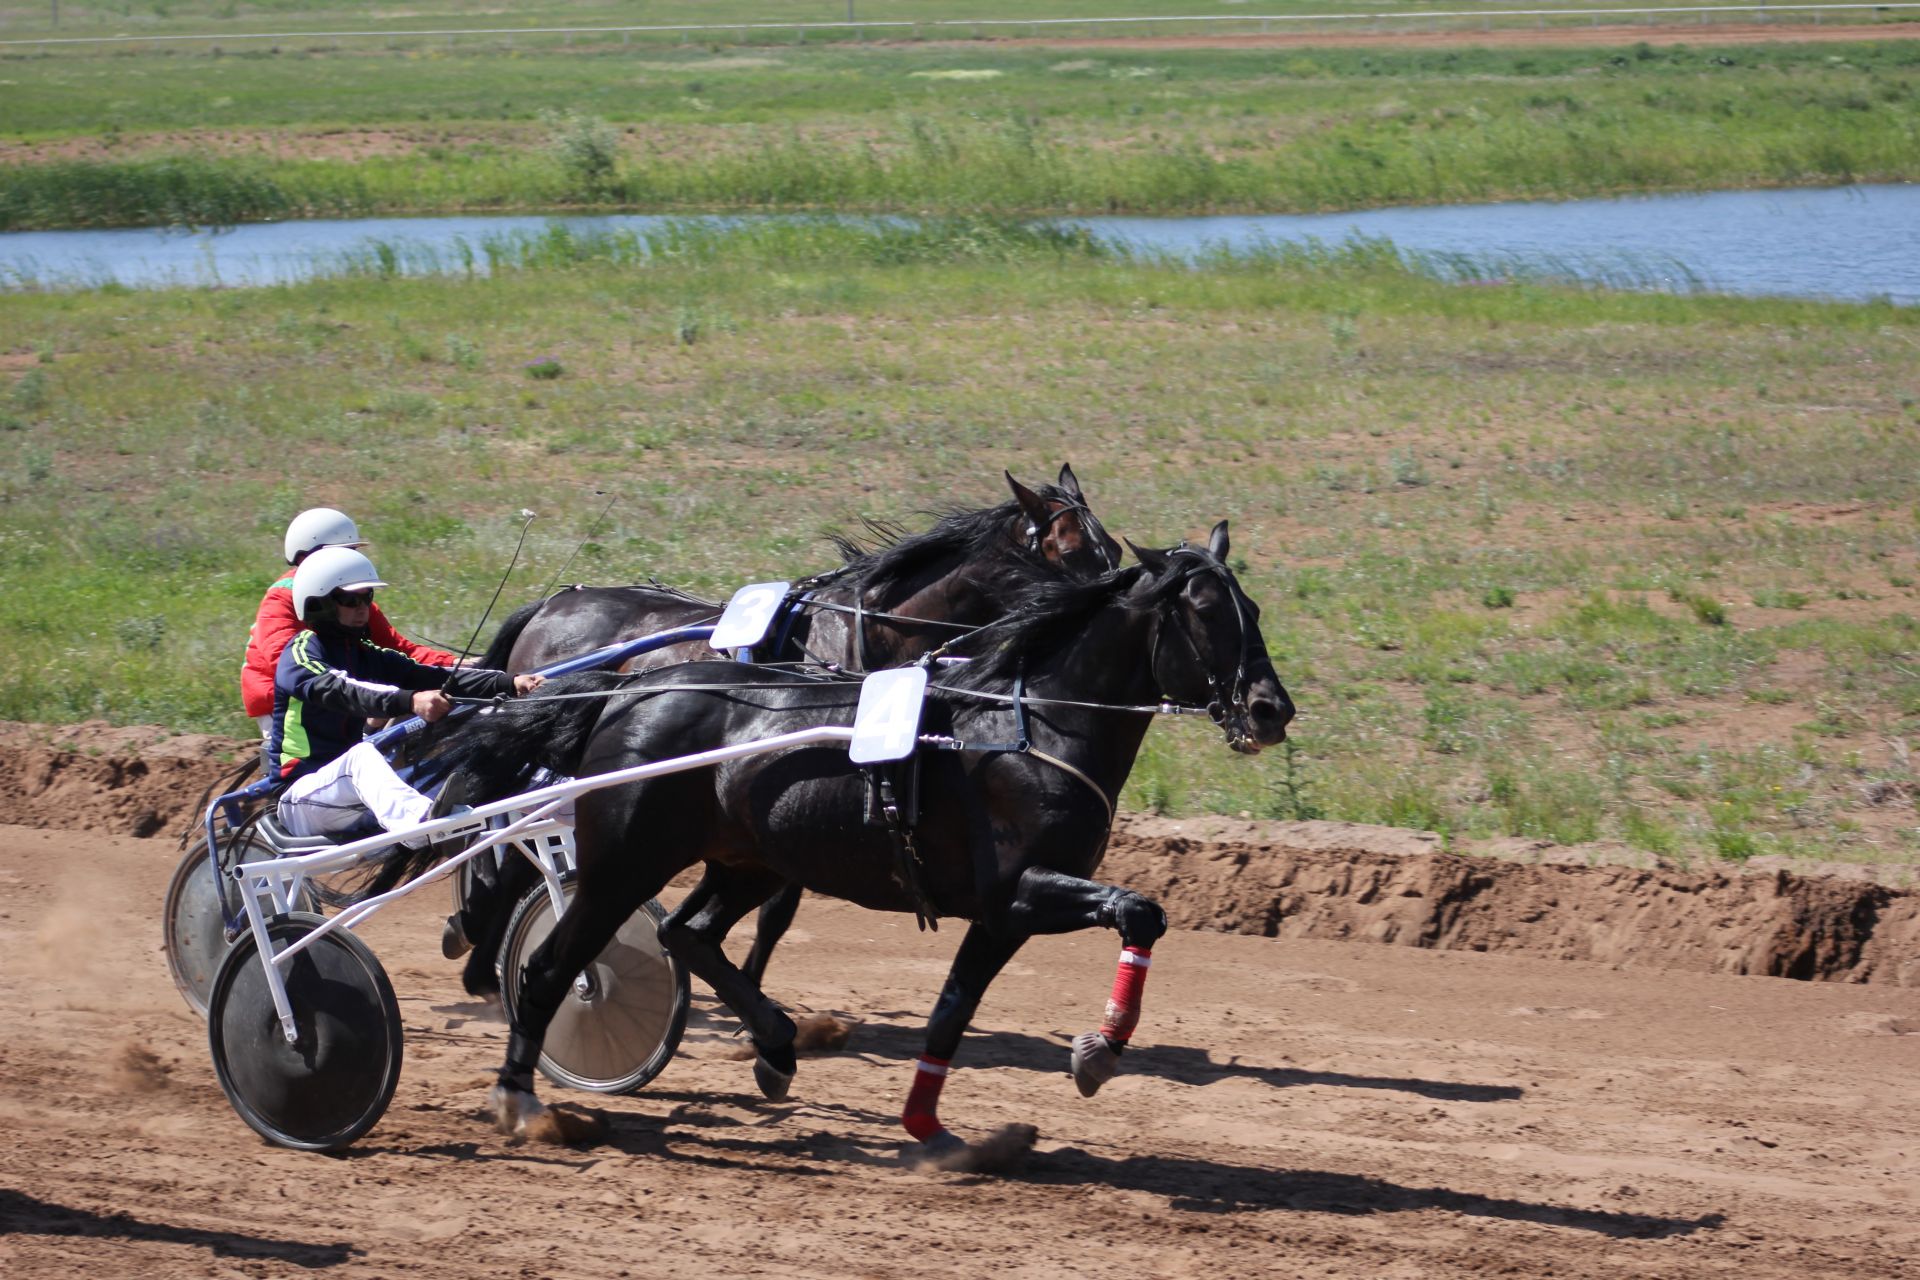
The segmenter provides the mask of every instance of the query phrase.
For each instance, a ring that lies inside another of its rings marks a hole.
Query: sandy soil
[[[9,1277],[398,1276],[882,1276],[995,1272],[1004,1276],[1920,1276],[1920,991],[1632,970],[1523,958],[1176,931],[1158,947],[1145,1020],[1123,1075],[1094,1100],[1080,1100],[1063,1074],[1066,1035],[1096,1023],[1116,950],[1105,933],[1036,941],[994,987],[947,1091],[946,1120],[972,1136],[1013,1120],[1037,1123],[1041,1138],[1023,1173],[991,1178],[908,1169],[893,1114],[954,937],[834,904],[808,903],[771,977],[782,998],[858,1021],[845,1051],[806,1059],[788,1103],[760,1102],[722,1018],[701,1004],[680,1059],[638,1096],[576,1099],[606,1113],[609,1133],[591,1147],[507,1146],[478,1116],[505,1032],[490,1010],[465,999],[437,949],[437,894],[405,902],[364,929],[400,992],[410,1054],[392,1109],[342,1158],[264,1147],[229,1110],[210,1068],[202,1026],[173,993],[158,946],[157,906],[175,857],[167,841],[0,827],[0,1109],[0,1271]]]

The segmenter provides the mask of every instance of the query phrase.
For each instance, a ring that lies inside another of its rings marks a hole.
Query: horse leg
[[[754,1076],[765,1097],[776,1101],[785,1097],[798,1067],[793,1045],[796,1024],[764,995],[755,979],[727,958],[720,943],[743,916],[767,900],[784,882],[770,872],[728,868],[709,863],[699,887],[666,919],[661,938],[673,955],[710,986],[745,1024],[756,1053]]]
[[[640,786],[638,796],[591,793],[578,810],[576,891],[552,931],[527,961],[512,1015],[507,1051],[492,1094],[496,1123],[503,1132],[518,1133],[544,1109],[534,1094],[534,1077],[546,1031],[576,977],[598,956],[629,916],[693,861],[699,845],[694,833],[703,817],[697,788],[670,777]],[[648,833],[643,843],[633,841],[635,832]]]
[[[1082,1096],[1091,1096],[1118,1071],[1119,1060],[1139,1019],[1142,996],[1153,945],[1167,930],[1166,916],[1158,904],[1130,890],[1039,868],[1029,868],[1021,877],[1009,910],[1009,919],[1026,932],[1037,934],[1069,932],[1092,926],[1110,927],[1120,933],[1123,947],[1100,1029],[1074,1037],[1069,1069]]]
[[[480,998],[497,997],[500,989],[497,962],[514,906],[526,890],[536,882],[539,874],[527,859],[510,850],[507,859],[489,875],[477,879],[474,892],[457,918],[460,932],[472,946],[463,970],[462,985],[470,995]]]
[[[523,1131],[529,1121],[545,1110],[534,1094],[534,1075],[546,1031],[573,981],[592,962],[649,892],[633,896],[616,886],[597,892],[583,883],[549,936],[528,960],[512,1017],[507,1053],[491,1096],[499,1131],[511,1134]]]
[[[944,1161],[967,1149],[965,1143],[945,1129],[937,1114],[938,1101],[961,1039],[992,980],[1026,940],[1026,934],[1001,931],[979,922],[968,927],[928,1024],[924,1054],[915,1062],[913,1082],[901,1118],[902,1126],[921,1143],[924,1155]]]
[[[755,940],[742,967],[743,972],[757,986],[764,986],[764,974],[772,952],[791,924],[802,895],[802,887],[796,883],[790,883],[760,907]]]

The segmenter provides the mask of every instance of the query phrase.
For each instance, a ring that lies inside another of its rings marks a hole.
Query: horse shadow
[[[360,1252],[347,1242],[313,1243],[148,1222],[124,1213],[105,1214],[46,1201],[13,1189],[0,1187],[0,1238],[11,1234],[144,1241],[205,1247],[218,1257],[268,1260],[306,1269],[320,1269],[342,1265]]]
[[[893,1117],[855,1107],[814,1103],[770,1103],[757,1096],[648,1090],[649,1098],[673,1104],[663,1115],[605,1114],[608,1127],[601,1143],[624,1154],[705,1168],[775,1173],[783,1177],[835,1177],[838,1164],[897,1164],[898,1157],[873,1154],[841,1132],[802,1127],[795,1121],[827,1118],[875,1127],[889,1123]],[[710,1110],[715,1100],[757,1107],[760,1113],[750,1120],[731,1117]]]
[[[1176,1211],[1224,1215],[1275,1212],[1350,1216],[1437,1211],[1590,1232],[1618,1239],[1666,1239],[1718,1228],[1726,1217],[1717,1212],[1694,1217],[1576,1208],[1436,1187],[1405,1185],[1374,1176],[1308,1169],[1280,1169],[1211,1160],[1149,1154],[1115,1158],[1068,1147],[1029,1154],[1023,1167],[991,1176],[1032,1186],[1089,1187],[1137,1191],[1162,1198]],[[806,1176],[834,1176],[842,1166],[911,1167],[918,1149],[912,1144],[874,1146],[829,1130],[812,1129],[770,1133],[763,1124],[716,1121],[691,1109],[704,1095],[690,1095],[670,1116],[640,1125],[616,1123],[609,1140],[620,1151],[700,1167]],[[785,1107],[766,1124],[792,1121],[798,1108]],[[848,1118],[876,1119],[856,1108],[845,1108]]]
[[[1150,1154],[1114,1159],[1071,1147],[1035,1155],[1025,1170],[1011,1175],[1012,1180],[1038,1185],[1091,1186],[1140,1191],[1167,1197],[1171,1208],[1195,1212],[1223,1214],[1278,1210],[1356,1216],[1433,1210],[1593,1232],[1620,1239],[1668,1239],[1722,1226],[1726,1216],[1717,1212],[1689,1218],[1655,1214],[1581,1209],[1484,1195],[1441,1187],[1407,1186],[1372,1176],[1315,1170],[1282,1170]]]
[[[1230,1078],[1254,1079],[1275,1089],[1313,1085],[1403,1092],[1434,1100],[1475,1103],[1509,1102],[1525,1096],[1520,1086],[1439,1081],[1416,1078],[1370,1076],[1286,1067],[1270,1067],[1244,1062],[1236,1054],[1221,1061],[1202,1048],[1158,1043],[1134,1049],[1125,1056],[1122,1072],[1199,1086]],[[971,1028],[962,1048],[961,1067],[1010,1067],[1052,1074],[1066,1071],[1070,1038],[1039,1036],[1003,1030],[977,1031]],[[878,1013],[856,1027],[847,1049],[880,1057],[915,1058],[923,1049],[924,1030],[905,1021],[913,1015],[902,1013]]]

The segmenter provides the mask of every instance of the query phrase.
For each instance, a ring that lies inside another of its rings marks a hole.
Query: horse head
[[[1168,551],[1145,550],[1128,544],[1157,585],[1154,594],[1162,599],[1160,620],[1151,645],[1151,671],[1165,697],[1206,707],[1233,750],[1250,755],[1284,740],[1295,709],[1273,666],[1258,625],[1259,607],[1246,595],[1225,560],[1229,551],[1228,521],[1222,520],[1215,526],[1205,547],[1183,544]]]
[[[1070,465],[1062,464],[1057,485],[1045,485],[1037,492],[1026,487],[1006,472],[1006,479],[1025,520],[1025,528],[1018,531],[1017,540],[1031,553],[1083,579],[1115,570],[1122,564],[1120,545],[1108,534],[1088,504]]]

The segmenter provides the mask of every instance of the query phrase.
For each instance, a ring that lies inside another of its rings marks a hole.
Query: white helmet
[[[285,559],[292,565],[300,555],[327,546],[361,547],[365,545],[353,520],[338,510],[323,507],[302,511],[290,524],[285,535]]]
[[[323,547],[312,554],[299,566],[294,576],[292,592],[296,614],[302,621],[313,621],[315,614],[314,605],[324,601],[336,590],[360,591],[385,586],[370,560],[359,551],[348,547]]]

